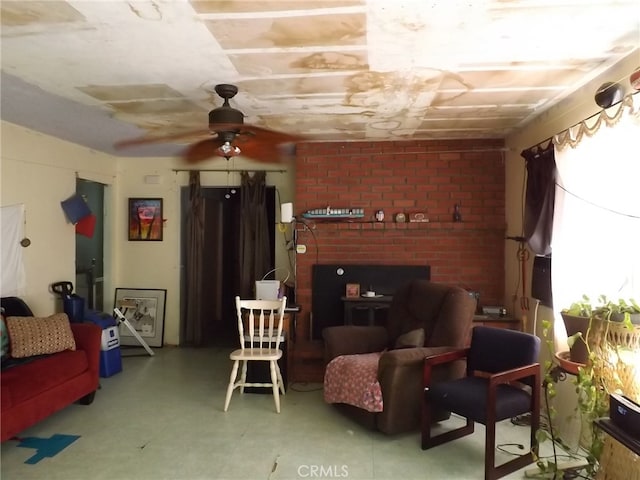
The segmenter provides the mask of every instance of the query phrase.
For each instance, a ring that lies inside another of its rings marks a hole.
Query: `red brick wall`
[[[306,210],[318,208],[364,208],[365,217],[362,222],[352,223],[314,221],[308,222],[313,234],[298,224],[298,244],[307,245],[307,253],[297,255],[296,298],[302,309],[297,322],[297,340],[309,339],[311,303],[311,267],[314,263],[327,264],[430,264],[432,281],[453,284],[479,292],[483,304],[502,304],[504,296],[505,174],[501,140],[441,140],[433,141],[322,143],[306,143],[298,146],[296,169],[295,214],[299,219]],[[426,224],[396,224],[393,219],[397,212],[425,211],[430,222]],[[461,205],[462,223],[452,223],[453,210],[456,203]],[[373,222],[373,213],[380,209],[385,211],[384,223]]]

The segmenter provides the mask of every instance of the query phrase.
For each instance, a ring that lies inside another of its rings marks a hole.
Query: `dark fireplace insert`
[[[415,278],[430,279],[430,265],[374,265],[352,264],[315,264],[312,268],[312,339],[322,339],[322,329],[331,326],[344,324],[344,308],[341,298],[345,295],[347,283],[353,283],[360,284],[362,293],[370,288],[378,294],[391,295],[402,285]]]

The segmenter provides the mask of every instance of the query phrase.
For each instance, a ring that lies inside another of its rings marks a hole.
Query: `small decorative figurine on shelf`
[[[459,204],[455,204],[454,207],[453,218],[453,222],[462,222],[462,217]]]
[[[384,221],[384,212],[383,210],[379,210],[375,213],[375,217],[378,222],[380,222]]]

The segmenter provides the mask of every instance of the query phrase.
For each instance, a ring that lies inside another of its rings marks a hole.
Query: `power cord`
[[[523,444],[515,443],[503,443],[505,444],[500,444],[496,446],[497,450],[510,455],[516,456],[520,456],[522,454],[520,453],[513,452],[503,447],[515,447],[521,451],[525,450],[525,446]]]
[[[317,239],[313,230],[304,222],[300,222],[303,226],[303,231],[308,231],[311,235],[313,239],[316,252],[316,264],[319,264],[319,249]]]

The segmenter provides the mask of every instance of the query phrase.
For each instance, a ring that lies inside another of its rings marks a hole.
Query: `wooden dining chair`
[[[244,387],[272,387],[274,400],[277,413],[280,413],[280,402],[279,393],[285,394],[285,389],[278,361],[284,354],[279,345],[284,342],[283,331],[283,321],[286,302],[286,297],[276,300],[243,300],[238,295],[235,298],[240,347],[229,354],[233,365],[226,394],[224,411],[227,412],[234,388],[240,388],[240,392],[244,393]],[[249,361],[269,362],[270,382],[247,382],[247,366]],[[239,377],[238,372],[241,363],[242,365]]]

